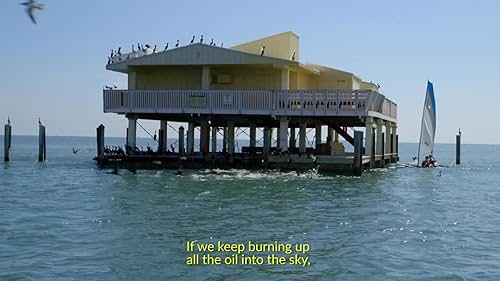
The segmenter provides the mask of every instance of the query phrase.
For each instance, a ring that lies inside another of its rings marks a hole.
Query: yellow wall
[[[262,46],[265,46],[265,56],[273,57],[287,60],[291,60],[291,59],[295,51],[295,61],[299,61],[299,40],[298,36],[291,32],[286,32],[275,35],[246,43],[232,47],[231,49],[254,54],[260,55]]]
[[[378,91],[378,86],[374,83],[366,82],[362,82],[361,85],[360,89],[367,89],[369,90]]]
[[[265,68],[263,67],[212,67],[210,71],[211,72],[212,82],[209,89],[280,89],[281,74],[280,70],[270,67]],[[218,83],[217,80],[220,75],[230,77],[232,83]]]
[[[136,70],[136,74],[135,89],[140,90],[154,90],[177,89],[201,89],[201,67],[196,68],[161,69]],[[133,75],[129,75],[129,79],[133,79]],[[130,80],[128,85],[134,84]]]

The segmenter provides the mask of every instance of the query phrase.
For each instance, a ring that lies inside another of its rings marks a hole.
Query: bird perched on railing
[[[37,23],[34,17],[34,11],[37,10],[43,10],[44,6],[45,5],[36,2],[36,0],[29,0],[28,2],[20,3],[20,5],[26,6],[26,11],[28,15],[34,24],[38,24]]]

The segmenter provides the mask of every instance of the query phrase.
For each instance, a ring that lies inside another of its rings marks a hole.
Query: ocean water
[[[124,170],[118,176],[99,169],[91,159],[95,154],[95,138],[75,137],[48,137],[48,163],[37,163],[37,137],[14,136],[13,162],[0,165],[0,280],[500,280],[500,145],[462,145],[462,165],[454,166],[454,145],[437,144],[435,155],[443,167],[432,169],[421,169],[402,166],[368,171],[359,177],[240,170],[211,172],[194,170],[177,177],[172,171],[138,171],[136,175]],[[189,240],[208,243],[219,241],[270,243],[276,241],[288,243],[309,243],[312,249],[308,254],[311,264],[307,267],[287,265],[187,266],[185,244]],[[416,154],[417,144],[403,144],[399,145],[401,162],[407,162]],[[107,144],[123,144],[123,139],[107,139]],[[81,149],[75,156],[72,151],[73,147]]]

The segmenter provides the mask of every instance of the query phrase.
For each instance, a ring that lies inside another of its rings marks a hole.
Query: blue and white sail
[[[426,94],[423,111],[420,136],[418,156],[418,165],[420,165],[422,160],[427,156],[433,153],[435,135],[436,127],[436,106],[434,94],[433,85],[430,81],[428,81]]]

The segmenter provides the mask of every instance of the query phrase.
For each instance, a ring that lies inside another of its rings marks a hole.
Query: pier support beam
[[[214,160],[217,152],[217,138],[218,128],[214,126],[213,126],[211,130],[211,147],[212,157]]]
[[[235,151],[235,125],[234,121],[229,121],[228,123],[227,132],[228,152],[230,155],[231,158]]]
[[[10,157],[12,142],[12,127],[9,121],[9,123],[5,125],[4,136],[4,160],[5,162],[9,162],[10,161]]]
[[[388,121],[386,121],[385,124],[385,142],[384,153],[387,154],[392,153],[391,151],[392,147],[392,135],[391,130],[392,126],[392,122]],[[392,162],[392,154],[391,155],[389,158],[389,161]]]
[[[377,156],[382,155],[383,151],[383,136],[382,132],[383,126],[383,120],[381,119],[377,119],[376,122],[376,154]]]
[[[187,149],[186,153],[187,155],[191,155],[194,151],[194,135],[195,125],[193,122],[189,122],[188,124],[187,141]]]
[[[161,120],[160,123],[160,127],[158,137],[158,149],[160,153],[161,154],[162,154],[166,153],[167,149],[167,138],[168,140],[167,133],[167,121],[165,120]]]
[[[256,147],[256,141],[257,143],[256,134],[256,125],[252,123],[251,123],[249,128],[250,132],[250,134],[249,132],[250,138],[249,143],[250,147]]]
[[[284,152],[288,151],[288,120],[286,117],[282,117],[281,119],[280,117],[280,125],[278,134],[279,138],[279,142],[278,145],[281,151]]]
[[[266,162],[269,158],[271,146],[272,136],[272,129],[269,127],[265,127],[263,131],[263,157]]]
[[[459,165],[461,164],[461,133],[460,133],[456,135],[456,164]]]
[[[319,145],[320,147],[322,136],[322,134],[321,129],[322,131],[322,126],[319,124],[318,123],[315,127],[315,144],[316,150],[319,150]]]
[[[306,123],[302,123],[300,124],[299,135],[299,152],[301,153],[305,153],[306,151],[306,133],[307,127]]]
[[[41,162],[45,162],[46,160],[46,133],[45,126],[41,125],[39,125],[39,154],[38,161]]]
[[[201,122],[200,135],[200,152],[201,152],[203,156],[207,156],[207,155],[209,151],[209,125],[207,120],[205,120]]]
[[[294,148],[296,147],[296,134],[295,127],[291,126],[293,127],[290,127],[290,134],[289,143],[289,147]]]
[[[223,144],[222,151],[223,153],[227,153],[228,144],[228,140],[227,135],[228,137],[228,131],[227,127],[223,127]]]
[[[398,144],[397,133],[397,123],[392,122],[394,123],[391,124],[392,146],[391,153],[393,153],[392,158],[393,159],[392,162],[395,163],[398,161],[398,152],[397,148]]]
[[[374,165],[374,156],[375,152],[374,147],[374,143],[373,122],[373,118],[371,117],[366,117],[365,126],[365,132],[366,136],[365,137],[365,156],[370,156],[370,166],[373,167]]]
[[[137,120],[138,119],[129,117],[128,120],[127,140],[127,145],[132,151],[137,147],[136,142],[137,124]]]
[[[362,160],[363,154],[363,132],[359,131],[355,131],[354,134],[354,172],[355,176],[361,176],[363,168]]]
[[[98,162],[101,163],[104,159],[104,144],[105,128],[103,124],[100,124],[97,128],[97,154]]]
[[[185,151],[184,136],[184,127],[182,126],[180,127],[179,128],[178,135],[178,140],[179,148],[178,146],[179,156],[184,156]]]

